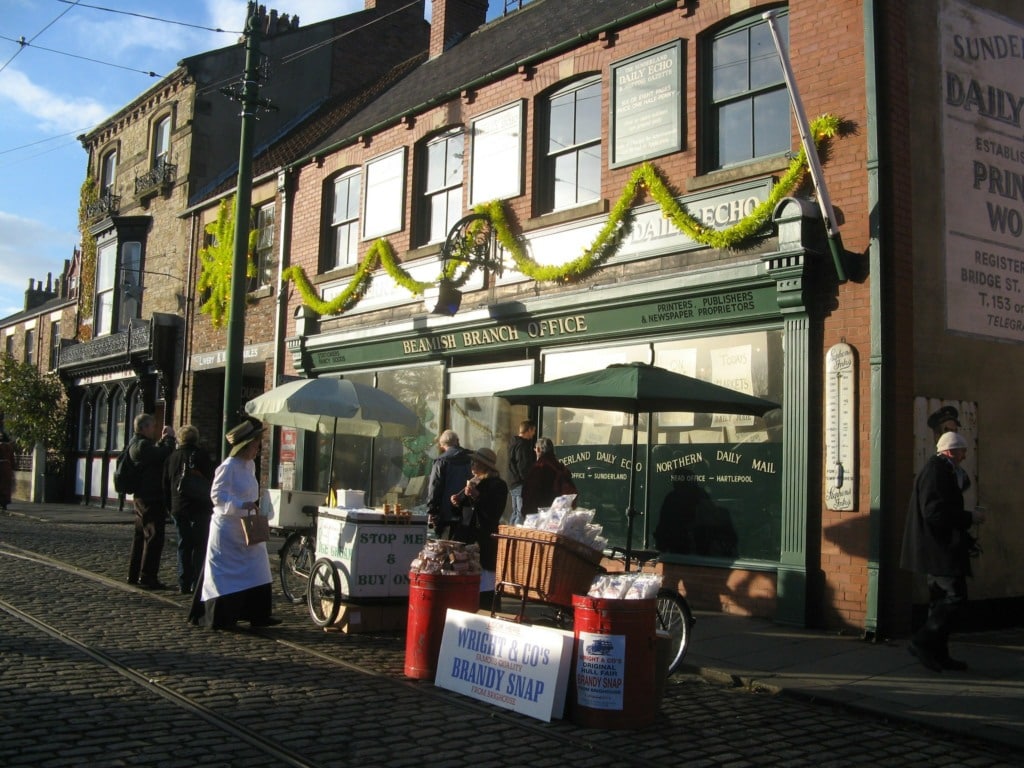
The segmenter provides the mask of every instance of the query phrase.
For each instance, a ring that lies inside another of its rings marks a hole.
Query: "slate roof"
[[[372,134],[397,121],[406,114],[417,114],[455,97],[466,88],[477,87],[506,76],[519,66],[548,59],[562,49],[569,49],[594,39],[601,31],[620,28],[676,7],[677,0],[534,0],[520,10],[486,24],[439,56],[427,61],[350,119],[343,123],[299,162],[341,147],[366,134]]]

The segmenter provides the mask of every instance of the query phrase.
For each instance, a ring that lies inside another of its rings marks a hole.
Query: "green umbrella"
[[[634,362],[623,364],[613,364],[604,369],[586,372],[563,378],[494,393],[512,404],[558,407],[570,407],[629,413],[633,415],[630,482],[628,492],[626,558],[630,560],[633,522],[636,512],[634,506],[634,479],[639,413],[671,412],[720,413],[760,416],[781,406],[777,403],[648,364]]]

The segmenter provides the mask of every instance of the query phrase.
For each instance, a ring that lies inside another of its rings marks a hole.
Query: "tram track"
[[[399,689],[423,702],[426,708],[443,713],[441,723],[461,719],[478,719],[520,733],[524,744],[546,743],[585,757],[591,765],[655,766],[659,763],[616,748],[605,739],[578,729],[567,729],[563,723],[541,723],[421,682],[398,678],[392,673],[339,657],[337,651],[327,652],[310,644],[275,636],[271,631],[229,633],[238,638],[249,638],[272,644],[287,651],[363,678],[372,678],[394,690]],[[319,767],[336,761],[320,761],[305,752],[283,745],[280,738],[272,738],[225,715],[156,675],[120,660],[88,640],[5,599],[0,599],[1,611],[74,650],[94,663],[115,673],[147,693],[158,697],[191,714],[230,737],[244,742],[252,748],[282,765]],[[179,609],[182,602],[155,592],[142,592],[122,581],[52,556],[0,542],[0,558],[13,559],[91,582],[106,589],[114,589]]]

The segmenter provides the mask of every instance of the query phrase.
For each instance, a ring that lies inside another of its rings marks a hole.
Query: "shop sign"
[[[778,311],[774,284],[627,306],[614,306],[541,318],[528,316],[493,325],[446,330],[435,333],[419,333],[375,343],[365,342],[356,346],[309,349],[313,369],[319,372],[371,363],[425,359],[462,352],[485,351],[622,337],[639,333],[657,333],[696,327],[705,328],[720,322],[736,322],[776,316]]]
[[[226,365],[227,355],[226,349],[216,350],[217,351],[193,354],[191,360],[192,370],[204,370],[216,368],[222,368]],[[273,354],[273,342],[257,343],[243,346],[242,355],[243,361],[250,361],[265,360],[271,358]]]
[[[1024,151],[1019,140],[1024,123],[1024,94],[1020,74],[1024,25],[969,4],[946,0],[941,19],[941,75],[943,151],[941,155],[944,164],[946,323],[949,330],[1024,343],[1024,170]]]
[[[680,151],[682,147],[682,42],[677,41],[612,65],[611,126],[611,163],[614,167]]]
[[[562,717],[573,655],[573,632],[528,625],[450,609],[446,617],[435,681],[437,686],[547,722]]]

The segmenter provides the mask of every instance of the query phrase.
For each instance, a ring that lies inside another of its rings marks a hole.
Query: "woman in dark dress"
[[[506,482],[500,478],[495,451],[483,447],[470,456],[472,476],[463,490],[451,497],[452,507],[462,513],[461,524],[455,528],[454,539],[466,543],[476,543],[480,546],[482,603],[486,603],[494,588],[498,544],[494,536],[506,507],[509,492]]]

